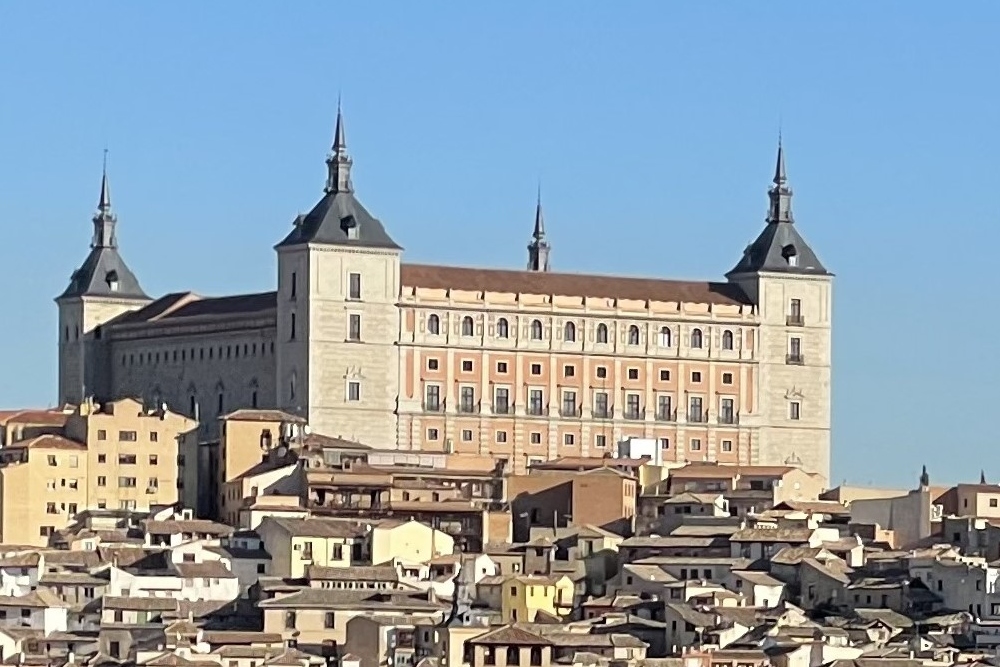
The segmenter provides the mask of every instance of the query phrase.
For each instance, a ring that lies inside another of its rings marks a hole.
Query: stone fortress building
[[[59,298],[59,400],[68,403],[136,396],[195,418],[212,430],[222,414],[242,407],[277,408],[305,417],[316,431],[358,440],[376,448],[494,455],[516,471],[535,461],[566,456],[603,456],[628,436],[656,439],[666,462],[710,461],[760,465],[798,465],[829,479],[832,277],[796,229],[780,141],[766,225],[722,282],[697,282],[552,272],[541,204],[537,206],[526,271],[410,264],[402,261],[403,250],[355,195],[342,115],[339,111],[323,197],[277,244],[277,291],[210,298],[188,291],[150,298],[125,262],[117,243],[107,173],[103,178],[90,253]]]

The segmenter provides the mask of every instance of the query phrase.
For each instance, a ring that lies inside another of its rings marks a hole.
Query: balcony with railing
[[[526,410],[526,414],[530,416],[543,416],[545,413],[545,407],[542,403],[538,402],[529,402]]]
[[[791,365],[804,365],[804,356],[800,353],[790,353],[786,355],[786,364]]]
[[[627,420],[641,420],[645,418],[645,410],[641,408],[631,407],[626,407],[623,413],[623,418]]]
[[[666,407],[658,407],[654,416],[655,420],[661,422],[675,422],[677,418],[677,410]]]
[[[514,405],[505,400],[501,401],[495,401],[492,407],[492,413],[496,415],[509,415],[514,413]]]
[[[440,399],[436,399],[432,400],[425,400],[422,405],[423,411],[426,412],[437,413],[444,412],[445,408],[445,401]]]
[[[721,411],[717,417],[717,423],[721,425],[739,425],[739,414],[731,411]]]
[[[558,416],[565,418],[577,418],[582,416],[582,406],[572,403],[563,403],[558,410]]]
[[[804,317],[800,314],[790,314],[786,316],[786,326],[804,326]]]
[[[687,423],[708,423],[708,412],[704,410],[689,410],[687,414]]]
[[[479,403],[474,400],[463,399],[459,401],[458,412],[465,414],[473,414],[479,412]]]
[[[612,419],[614,416],[614,409],[610,407],[606,406],[595,406],[591,413],[592,418],[597,419]]]

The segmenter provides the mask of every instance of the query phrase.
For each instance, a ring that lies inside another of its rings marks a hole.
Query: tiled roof
[[[279,644],[283,641],[280,633],[272,633],[248,631],[210,631],[206,630],[203,634],[203,638],[206,643],[222,645],[233,644]]]
[[[208,520],[194,519],[170,519],[168,520],[148,520],[144,522],[145,528],[148,533],[156,535],[169,535],[185,533],[201,533],[215,535],[229,535],[235,530],[227,525]]]
[[[38,567],[40,556],[38,552],[30,552],[10,555],[0,558],[0,568],[9,567]]]
[[[282,609],[354,609],[388,610],[394,612],[420,611],[433,612],[446,609],[448,605],[442,602],[430,602],[425,595],[369,590],[310,589],[301,590],[286,596],[265,600],[259,603],[259,607],[267,609],[273,608]]]
[[[284,411],[271,409],[239,409],[219,417],[221,419],[239,421],[260,421],[305,424],[307,419]]]
[[[811,537],[814,531],[807,528],[777,528],[773,529],[759,528],[745,528],[734,533],[730,536],[730,542],[738,542],[807,543]]]
[[[425,265],[403,263],[400,269],[400,281],[402,286],[444,290],[451,289],[470,291],[588,297],[652,301],[739,305],[750,302],[739,288],[731,284],[700,281],[682,281],[631,277],[582,274]]]
[[[139,597],[132,596],[128,597],[104,596],[102,599],[103,608],[107,609],[129,611],[174,611],[177,607],[177,600],[173,598]]]
[[[199,578],[235,578],[236,576],[220,561],[206,561],[201,563],[175,563],[174,566],[179,576],[186,579]]]
[[[5,449],[29,449],[52,450],[81,451],[86,451],[87,447],[84,443],[78,442],[59,435],[51,434],[44,434],[36,437],[16,442],[6,446]]]
[[[4,426],[14,424],[19,424],[37,426],[63,426],[71,413],[59,410],[26,409],[24,410],[18,410],[0,411],[0,426]]]
[[[275,517],[266,517],[264,521],[272,521],[294,537],[318,537],[347,538],[363,536],[366,532],[366,524],[347,519],[303,518]]]
[[[306,575],[309,580],[321,580],[344,581],[352,580],[359,581],[399,582],[398,572],[393,566],[361,566],[339,567],[327,567],[313,565],[308,568]]]
[[[536,633],[514,625],[506,625],[478,636],[467,641],[467,643],[475,645],[520,645],[547,646],[553,644],[548,639]]]
[[[674,469],[669,472],[669,478],[698,479],[730,479],[737,476],[746,477],[781,477],[796,468],[789,466],[738,466],[713,463],[692,463],[682,467]]]

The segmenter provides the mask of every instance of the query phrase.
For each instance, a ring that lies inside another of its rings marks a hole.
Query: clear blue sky
[[[0,4],[0,208],[5,239],[0,405],[39,406],[56,400],[56,297],[87,253],[103,148],[108,145],[122,252],[149,294],[191,289],[207,294],[271,289],[275,282],[273,245],[320,196],[338,92],[342,90],[358,194],[417,261],[516,267],[524,263],[537,181],[541,177],[555,267],[564,270],[720,280],[762,226],[779,122],[783,125],[798,225],[835,274],[834,481],[910,484],[925,461],[935,482],[977,478],[981,467],[998,480],[996,308],[1000,151],[998,87],[1000,4],[989,2],[769,2],[560,2],[237,3],[27,2]]]

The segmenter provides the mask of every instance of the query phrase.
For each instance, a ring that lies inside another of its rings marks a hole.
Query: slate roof
[[[136,277],[126,264],[116,248],[112,247],[94,247],[90,252],[81,267],[74,271],[71,277],[69,286],[57,299],[62,299],[85,296],[100,296],[127,299],[145,300],[149,298],[142,289]],[[117,289],[113,291],[111,285],[117,281]]]
[[[352,192],[328,192],[313,208],[309,213],[296,218],[293,230],[276,246],[280,248],[310,243],[403,250],[400,246],[389,236],[381,222],[369,213]],[[353,226],[357,229],[356,238],[350,238],[347,230]]]
[[[435,289],[457,289],[482,292],[519,293],[672,302],[703,303],[736,305],[749,303],[747,296],[735,285],[711,282],[666,280],[661,279],[581,274],[407,264],[401,264],[400,282],[402,286]]]
[[[242,316],[260,314],[265,314],[276,309],[277,303],[276,291],[218,297],[203,297],[191,292],[167,294],[139,309],[123,315],[113,320],[113,325],[124,324],[147,323],[163,321],[172,321],[182,318],[232,316]]]

